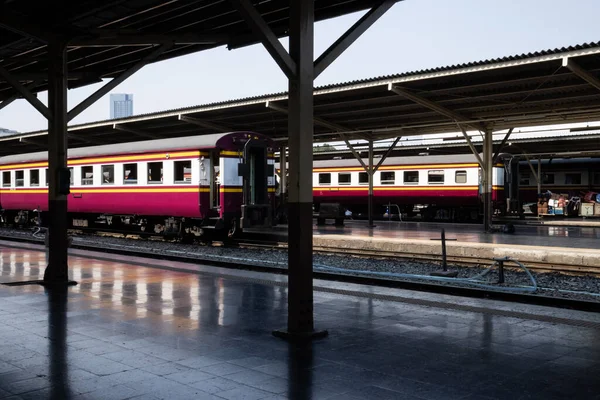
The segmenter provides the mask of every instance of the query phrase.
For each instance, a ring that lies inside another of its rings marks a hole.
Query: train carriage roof
[[[384,165],[424,165],[429,164],[433,165],[442,164],[477,164],[478,162],[474,155],[470,154],[463,154],[459,155],[433,155],[402,157],[389,157],[384,161]],[[354,158],[350,159],[331,160],[319,161],[314,161],[314,167],[317,168],[354,167],[361,167],[361,165],[357,159]],[[380,159],[380,158],[375,158],[374,163],[376,166]],[[368,158],[364,157],[362,159],[366,162]]]
[[[266,136],[252,132],[230,132],[215,134],[183,137],[142,141],[127,143],[104,145],[71,149],[68,152],[68,159],[93,157],[126,154],[136,154],[152,152],[207,149],[216,148],[228,150],[237,150],[241,146],[235,143],[243,144],[242,140],[250,136],[271,142]],[[47,160],[48,156],[48,151],[38,152],[0,157],[0,165],[5,164],[14,164],[37,161]]]

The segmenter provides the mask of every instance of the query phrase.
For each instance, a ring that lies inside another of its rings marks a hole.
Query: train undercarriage
[[[482,207],[474,205],[457,206],[428,204],[426,205],[411,205],[390,203],[388,204],[375,204],[373,207],[373,218],[376,220],[414,220],[431,222],[435,221],[440,222],[445,222],[468,223],[466,222],[478,223],[482,221],[483,215]],[[352,204],[346,205],[339,203],[316,203],[314,206],[314,211],[317,216],[322,213],[322,210],[327,209],[325,213],[330,214],[332,209],[340,210],[333,213],[343,213],[344,218],[349,218],[361,220],[368,219],[368,206],[364,204]],[[494,214],[500,214],[501,210],[497,209]],[[320,207],[324,204],[329,204],[325,207]],[[327,219],[334,217],[328,215]]]
[[[160,236],[165,238],[187,242],[210,240],[222,240],[235,237],[240,231],[238,218],[230,218],[228,222],[220,218],[192,218],[161,216],[117,215],[78,213],[70,213],[68,228],[90,232],[102,231],[141,236],[141,237]],[[48,212],[29,211],[3,210],[0,214],[0,224],[7,227],[26,228],[43,227],[47,228]]]

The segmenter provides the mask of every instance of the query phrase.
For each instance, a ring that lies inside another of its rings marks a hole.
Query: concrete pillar
[[[326,335],[326,332],[314,332],[313,297],[313,274],[312,217],[313,123],[313,92],[314,70],[313,56],[314,50],[314,1],[291,1],[290,6],[290,30],[289,41],[290,55],[297,67],[294,76],[289,78],[289,94],[288,143],[289,149],[288,238],[288,322],[287,332],[273,332],[277,335],[293,339]]]
[[[67,194],[61,188],[61,181],[64,186],[69,184],[67,162],[67,56],[65,43],[57,42],[48,43],[49,69],[48,106],[52,119],[48,121],[48,151],[49,195],[49,262],[44,274],[44,282],[52,284],[57,283],[68,283],[67,222]]]
[[[373,140],[369,140],[368,157],[368,170],[367,172],[369,181],[368,202],[368,213],[369,227],[371,228],[375,226],[373,220],[373,186],[374,172],[373,157],[374,159],[373,151],[374,153],[373,146]]]
[[[493,170],[493,133],[491,129],[487,129],[484,134],[483,159],[484,163],[483,180],[483,190],[484,212],[484,228],[485,232],[491,232],[493,215],[492,194]]]

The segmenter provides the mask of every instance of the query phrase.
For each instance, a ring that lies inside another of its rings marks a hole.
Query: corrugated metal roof
[[[371,134],[374,140],[392,137],[454,132],[458,130],[456,122],[447,116],[390,90],[393,85],[459,115],[468,121],[470,131],[473,126],[497,130],[519,127],[600,120],[600,91],[563,65],[563,58],[567,57],[593,76],[600,74],[600,42],[598,42],[456,65],[395,74],[317,87],[314,96],[315,122],[315,141],[338,141],[340,129],[353,139],[360,133]],[[223,127],[223,131],[248,130],[262,133],[284,142],[287,135],[287,114],[279,111],[288,107],[286,91],[145,114],[117,120],[106,120],[76,125],[69,128],[71,147],[145,140],[149,138],[177,137],[215,133],[215,126]],[[0,146],[0,154],[27,152],[45,145],[44,130],[0,139],[11,146]],[[114,130],[115,125],[127,127],[129,134]],[[181,119],[181,114],[194,119],[190,120]],[[267,104],[277,104],[273,110]]]
[[[185,1],[157,0],[63,0],[58,4],[52,1],[19,0],[0,2],[0,66],[14,73],[23,82],[34,83],[31,90],[35,92],[46,90],[47,86],[46,72],[48,55],[46,43],[54,37],[67,37],[71,44],[68,51],[69,88],[79,87],[98,82],[100,78],[113,77],[134,65],[155,50],[151,44],[169,43],[173,46],[150,61],[154,62],[221,46],[238,48],[259,42],[231,1],[194,0]],[[252,3],[276,36],[281,37],[286,36],[289,29],[290,0],[269,0]],[[379,0],[314,0],[315,20],[320,21],[368,9],[380,4]],[[15,92],[6,82],[0,81],[0,101],[11,98]],[[100,47],[88,46],[100,43]]]
[[[361,85],[387,85],[396,81],[401,78],[412,77],[452,71],[456,73],[468,68],[494,65],[514,61],[521,61],[552,56],[556,56],[584,50],[592,51],[600,53],[600,41],[577,45],[496,58],[432,68],[411,71],[394,74],[354,80],[320,86],[315,87],[315,95],[319,95],[321,92],[328,93],[332,90],[352,90]],[[102,120],[93,122],[94,124],[117,123],[173,114],[181,114],[214,107],[243,104],[250,102],[263,102],[271,100],[275,101],[289,96],[287,91],[266,94],[206,103],[197,105],[140,114],[116,120]],[[80,127],[89,125],[89,123],[81,123],[71,127]],[[44,132],[43,130],[28,133]],[[549,61],[546,57],[543,61]]]

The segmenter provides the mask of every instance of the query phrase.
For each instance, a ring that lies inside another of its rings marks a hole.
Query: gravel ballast
[[[147,254],[179,256],[198,260],[231,262],[244,265],[279,268],[287,268],[287,249],[267,249],[233,248],[152,240],[145,240],[107,236],[82,235],[73,237],[73,244],[107,250],[113,249],[135,251]],[[432,272],[442,269],[440,264],[415,260],[384,258],[360,257],[338,254],[315,253],[313,259],[315,271],[348,274],[377,278],[419,282],[429,282],[431,280],[417,277],[391,276],[387,274],[407,274],[427,276]],[[530,271],[537,281],[538,291],[531,294],[589,301],[600,302],[600,278],[592,276],[569,275],[558,273],[542,273]],[[496,269],[483,279],[497,290],[503,291],[531,287],[531,281],[525,272],[508,269],[505,273],[505,285],[496,284],[498,277]],[[458,272],[458,278],[470,278],[484,271],[489,266],[464,266],[450,265],[449,269]],[[31,231],[6,228],[0,228],[0,236],[33,239]],[[435,284],[469,287],[476,287],[471,284],[457,281],[434,281]]]

